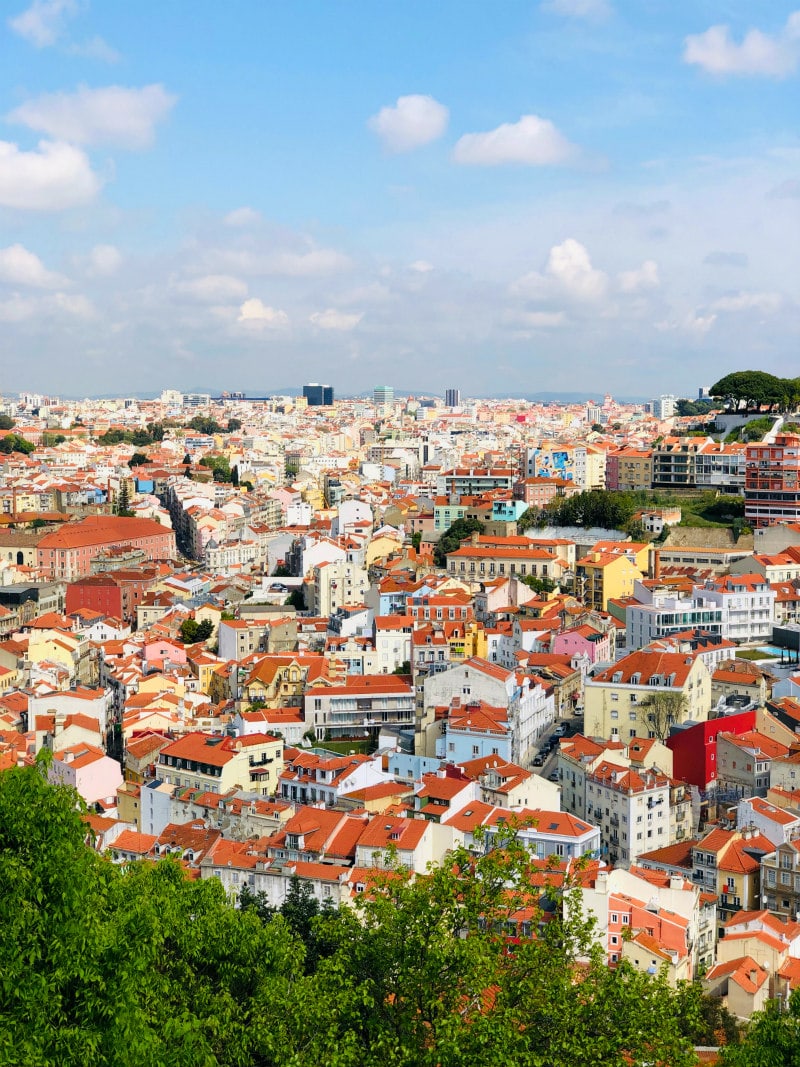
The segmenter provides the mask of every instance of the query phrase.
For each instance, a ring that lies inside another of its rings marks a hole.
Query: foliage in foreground
[[[271,913],[251,893],[241,909],[233,908],[217,880],[189,881],[173,859],[120,870],[85,846],[86,832],[72,790],[48,785],[39,769],[11,769],[0,776],[0,1064],[35,1064],[39,1067],[158,1064],[167,1067],[387,1067],[459,1067],[476,1062],[524,1067],[574,1065],[683,1067],[694,1062],[690,1038],[702,1023],[697,986],[672,993],[665,983],[622,966],[610,972],[569,895],[563,918],[554,898],[541,910],[531,906],[527,854],[512,841],[478,858],[457,849],[450,864],[412,883],[396,869],[363,898],[360,918],[350,909],[320,909],[296,883],[280,915]],[[512,941],[507,934],[526,907],[525,917],[540,936]]]

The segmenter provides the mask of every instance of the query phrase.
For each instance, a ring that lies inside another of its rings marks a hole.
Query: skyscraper
[[[394,403],[394,388],[391,386],[383,385],[374,387],[373,396],[373,400],[376,407],[381,406],[390,405]]]
[[[460,407],[461,403],[461,397],[460,390],[456,388],[448,388],[445,393],[445,406],[452,408]]]
[[[324,385],[317,383],[311,383],[303,386],[303,397],[307,400],[308,406],[329,406],[333,404],[334,400],[334,391],[331,385]]]

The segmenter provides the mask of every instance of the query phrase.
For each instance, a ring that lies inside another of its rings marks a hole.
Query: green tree
[[[292,607],[297,611],[305,611],[305,599],[302,587],[291,590],[285,601],[286,606]]]
[[[0,414],[0,430],[8,430],[12,429],[15,425],[15,420],[10,416],[6,414]]]
[[[784,1011],[777,1001],[770,1001],[764,1011],[754,1014],[739,1045],[727,1046],[722,1052],[721,1062],[726,1067],[800,1067],[800,990],[794,989]]]
[[[682,1033],[695,1045],[708,1046],[732,1045],[739,1043],[741,1030],[738,1020],[728,1009],[721,998],[704,993],[699,982],[689,982],[679,987],[677,995],[678,1001],[676,1009],[681,1022]]]
[[[200,465],[213,470],[213,480],[217,482],[231,483],[232,479],[232,474],[229,462],[226,456],[218,455],[206,455],[200,461]]]
[[[149,462],[147,455],[140,452],[135,452],[128,461],[128,466],[132,468],[146,464]]]
[[[555,587],[554,581],[546,577],[539,578],[533,575],[528,575],[521,578],[521,581],[537,593],[548,593],[553,591]]]
[[[669,735],[671,726],[682,721],[686,714],[688,707],[688,700],[682,691],[675,692],[655,691],[639,704],[639,717],[646,730],[660,741],[664,741]]]
[[[233,418],[229,418],[227,425],[227,432],[231,433],[237,431],[242,428],[242,421],[235,417],[231,417]]]
[[[332,949],[319,963],[315,976],[318,999],[310,1008],[305,1027],[309,1034],[308,1057],[324,1056],[323,1042],[334,1041],[342,1064],[408,1067],[454,1067],[481,1062],[501,1062],[506,1067],[567,1067],[579,1062],[636,1067],[658,1063],[686,1067],[694,1062],[693,1048],[681,1032],[667,980],[635,972],[625,963],[610,971],[603,952],[592,940],[592,926],[580,918],[577,893],[553,889],[540,900],[531,888],[530,856],[510,833],[477,855],[458,847],[445,864],[412,881],[402,866],[391,869],[362,898],[358,916],[347,913],[328,921],[324,932]],[[326,1006],[334,997],[338,1008],[333,1018]]]
[[[225,432],[220,424],[212,417],[206,417],[198,415],[192,418],[187,425],[187,428],[193,429],[200,433],[211,436],[216,434]]]
[[[35,449],[35,445],[30,441],[15,433],[9,433],[0,438],[0,453],[5,454],[18,453],[28,455],[32,453]]]
[[[98,857],[86,843],[88,833],[76,792],[46,783],[46,764],[0,773],[0,894],[4,932],[0,942],[0,1062],[41,1067],[133,1067],[148,1062],[164,1067],[451,1067],[502,1062],[503,1067],[571,1067],[576,1063],[640,1067],[657,1064],[685,1067],[694,1062],[690,1039],[699,1023],[697,1001],[672,992],[663,978],[637,973],[624,963],[610,971],[603,948],[594,942],[592,925],[580,917],[578,890],[555,871],[551,889],[533,889],[529,856],[510,827],[479,843],[476,852],[457,847],[444,864],[415,879],[387,853],[385,875],[371,879],[355,910],[320,907],[301,883],[293,882],[280,915],[273,915],[263,897],[248,890],[235,908],[216,879],[188,879],[176,858],[119,867]],[[751,1067],[797,1064],[797,1019],[768,1013],[755,1019],[747,1038],[752,1057],[726,1061]],[[772,1045],[785,1057],[759,1058]]]
[[[743,406],[745,410],[761,410],[764,406],[771,410],[775,408],[785,409],[790,406],[794,388],[790,380],[781,379],[764,371],[749,370],[730,373],[715,383],[709,391],[712,398],[723,401],[730,410],[739,411]]]
[[[463,518],[457,520],[441,535],[434,548],[434,563],[440,567],[445,567],[447,562],[447,554],[459,548],[462,541],[466,539],[473,533],[483,534],[485,528],[483,523],[473,518]]]
[[[239,469],[237,464],[232,469],[230,478],[231,484],[235,487],[239,487]]]
[[[199,630],[199,624],[194,618],[187,618],[181,625],[179,631],[179,635],[184,644],[192,644],[199,640],[198,634]]]
[[[197,624],[196,639],[198,641],[206,641],[211,638],[214,631],[214,623],[209,619],[203,619]]]
[[[607,490],[591,490],[578,493],[551,505],[547,508],[549,520],[557,525],[572,525],[584,527],[603,527],[613,529],[624,529],[637,509],[636,500],[632,493]]]
[[[676,411],[679,417],[707,415],[713,406],[713,401],[709,399],[700,399],[696,400],[684,399],[678,399],[676,402]]]
[[[136,514],[130,507],[130,495],[127,480],[123,480],[121,483],[116,505],[115,512],[119,517],[132,517]]]

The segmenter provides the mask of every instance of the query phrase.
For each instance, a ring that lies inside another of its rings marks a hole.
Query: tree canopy
[[[731,411],[748,410],[759,411],[763,409],[785,411],[793,410],[800,400],[800,378],[780,378],[761,370],[747,370],[729,373],[713,385],[709,390],[711,397],[723,401]]]
[[[485,527],[479,520],[471,518],[463,518],[455,521],[440,537],[434,548],[434,561],[437,566],[442,567],[446,566],[446,560],[447,554],[458,549],[462,541],[467,538],[474,532],[482,534]]]
[[[600,527],[612,529],[624,529],[640,506],[631,493],[608,490],[591,490],[581,492],[559,501],[547,508],[547,520],[557,525],[588,527]]]
[[[35,445],[30,441],[18,434],[14,433],[9,433],[0,438],[0,453],[5,454],[10,454],[15,452],[28,455],[32,453],[35,449]]]
[[[188,879],[176,858],[119,866],[99,857],[87,843],[89,831],[75,790],[46,782],[46,764],[0,772],[0,906],[3,922],[0,953],[0,1062],[53,1067],[139,1067],[143,1062],[175,1067],[469,1067],[476,1063],[501,1063],[506,1067],[572,1067],[576,1063],[621,1067],[693,1065],[692,1040],[718,1028],[716,1012],[705,1019],[697,986],[672,991],[664,978],[636,972],[624,961],[612,971],[607,965],[605,948],[594,941],[592,925],[580,916],[578,888],[563,889],[562,875],[537,866],[537,884],[551,882],[550,890],[533,889],[531,858],[510,829],[474,851],[456,847],[447,863],[413,879],[387,855],[385,872],[369,874],[354,907],[321,906],[296,879],[277,913],[249,889],[236,908],[216,879]],[[791,1044],[786,1059],[730,1059],[731,1065],[791,1064]],[[760,1021],[747,1037],[753,1050],[763,1038]],[[770,1015],[763,1037],[774,1040],[776,1022]]]

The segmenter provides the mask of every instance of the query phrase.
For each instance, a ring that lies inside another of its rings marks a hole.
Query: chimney
[[[758,979],[758,973],[755,969],[751,969],[749,973],[749,977],[751,982],[756,986]]]

